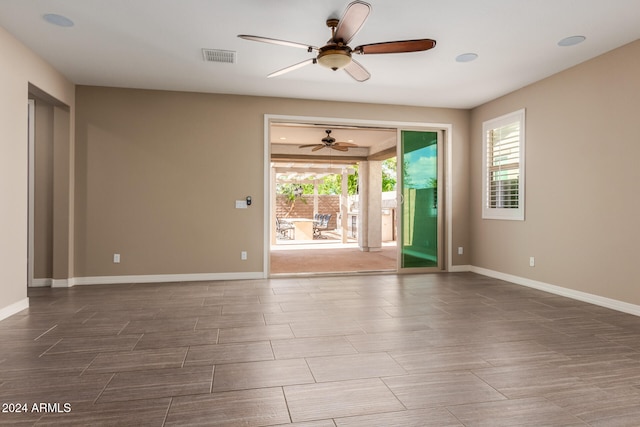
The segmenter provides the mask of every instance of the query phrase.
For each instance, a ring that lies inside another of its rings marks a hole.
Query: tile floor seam
[[[140,336],[136,342],[131,349],[133,351],[137,350],[136,349],[136,348],[143,338],[146,333],[146,330],[144,333],[140,334]]]
[[[38,356],[41,357],[47,353],[50,350],[58,344],[63,340],[63,338],[59,338],[58,341],[49,347],[42,353]]]
[[[450,409],[452,407],[459,406],[463,406],[461,405],[447,405],[441,407],[445,410],[454,418],[459,422],[461,426],[466,426],[462,420],[453,413]]]
[[[211,378],[209,390],[209,394],[212,394],[213,392],[213,387],[215,375],[216,370],[216,366],[217,365],[213,364],[211,374]]]
[[[120,329],[116,335],[116,336],[120,336],[122,332],[123,332],[130,323],[130,321],[129,319],[121,329]]]
[[[191,346],[187,346],[187,348],[183,357],[180,368],[184,368],[186,360],[191,348]]]
[[[81,322],[82,325],[83,323],[83,325],[91,319],[97,315],[97,312],[94,312],[93,314],[86,319]]]
[[[33,339],[35,340],[33,341],[38,341],[38,340],[49,332],[58,327],[58,324],[55,325],[48,329],[37,337]]]
[[[273,358],[272,360],[279,360],[276,357],[274,348],[273,347],[273,340],[268,340],[271,352],[271,354]]]
[[[303,358],[311,375],[314,381],[314,383],[318,384],[318,381],[315,375],[312,370],[307,357]]]
[[[79,377],[82,377],[83,375],[95,361],[99,356],[102,353],[97,353],[91,361],[82,371],[79,375]]]
[[[383,377],[379,377],[380,380],[389,391],[395,398],[404,408],[405,411],[408,411],[409,409],[404,403],[397,395],[389,386]]]
[[[98,394],[98,395],[93,401],[94,406],[107,388],[108,386],[115,377],[118,374],[115,372],[111,374],[111,376],[102,389]]]
[[[171,407],[173,403],[174,398],[173,395],[170,399],[169,403],[165,412],[165,414],[162,422],[161,427],[163,427],[166,425],[167,419],[171,409]]]
[[[289,403],[283,386],[278,387],[280,388],[285,404],[290,423],[293,423],[293,419],[289,405]]]

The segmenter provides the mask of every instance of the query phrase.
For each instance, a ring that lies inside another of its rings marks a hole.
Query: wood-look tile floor
[[[640,426],[640,318],[470,273],[421,275],[385,275],[287,278],[247,281],[90,286],[67,289],[30,289],[30,308],[0,322],[0,425],[279,426]],[[26,409],[23,413],[7,413],[17,408]]]

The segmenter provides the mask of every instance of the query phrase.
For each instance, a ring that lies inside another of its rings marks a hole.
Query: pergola
[[[286,163],[278,163],[274,162],[272,165],[272,175],[275,175],[275,184],[282,184],[286,183],[297,184],[313,184],[314,188],[313,197],[313,209],[314,215],[318,213],[318,184],[322,182],[324,178],[330,175],[340,175],[342,178],[342,182],[340,198],[340,221],[339,225],[341,229],[342,243],[347,243],[347,229],[348,225],[347,221],[348,207],[348,176],[355,173],[355,169],[352,165],[346,164],[330,165],[319,163],[313,163],[299,164],[290,162]],[[271,188],[277,188],[275,185]]]

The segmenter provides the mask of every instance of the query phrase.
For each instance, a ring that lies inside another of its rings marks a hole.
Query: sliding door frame
[[[398,248],[397,255],[397,273],[428,273],[441,272],[449,269],[446,261],[451,259],[451,256],[446,256],[446,248],[451,248],[450,237],[445,243],[445,229],[451,230],[449,218],[444,216],[449,212],[450,201],[446,199],[449,194],[448,187],[449,178],[446,174],[449,168],[445,166],[445,160],[451,157],[446,154],[445,130],[437,128],[428,129],[422,128],[397,128],[397,154],[398,164],[404,165],[403,159],[404,155],[402,132],[407,131],[413,131],[435,133],[437,138],[436,144],[437,162],[436,213],[437,217],[436,230],[436,249],[437,265],[429,267],[403,267],[404,221],[404,205],[405,201],[403,196],[404,182],[403,166],[397,168],[397,182],[396,186],[397,196],[397,244]]]
[[[451,160],[452,142],[452,124],[379,120],[350,119],[342,117],[302,116],[288,115],[265,114],[263,127],[264,142],[263,161],[264,183],[263,198],[264,202],[263,269],[264,278],[270,277],[270,265],[271,225],[272,212],[271,187],[272,186],[270,132],[271,124],[284,122],[297,123],[324,123],[328,124],[393,128],[397,129],[399,136],[400,130],[437,131],[442,139],[443,173],[444,182],[440,191],[444,196],[443,217],[444,223],[439,227],[445,237],[442,243],[440,250],[443,255],[442,268],[438,271],[449,271],[452,267],[452,232],[451,228],[452,214],[450,207],[452,198],[451,184],[452,176],[452,164]],[[418,272],[413,269],[409,271],[402,271],[398,268],[397,273]],[[399,139],[397,144],[401,145]]]

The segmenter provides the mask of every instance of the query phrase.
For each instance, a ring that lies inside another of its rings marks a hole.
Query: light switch
[[[235,208],[238,209],[247,209],[247,201],[245,200],[236,200],[235,203]]]

